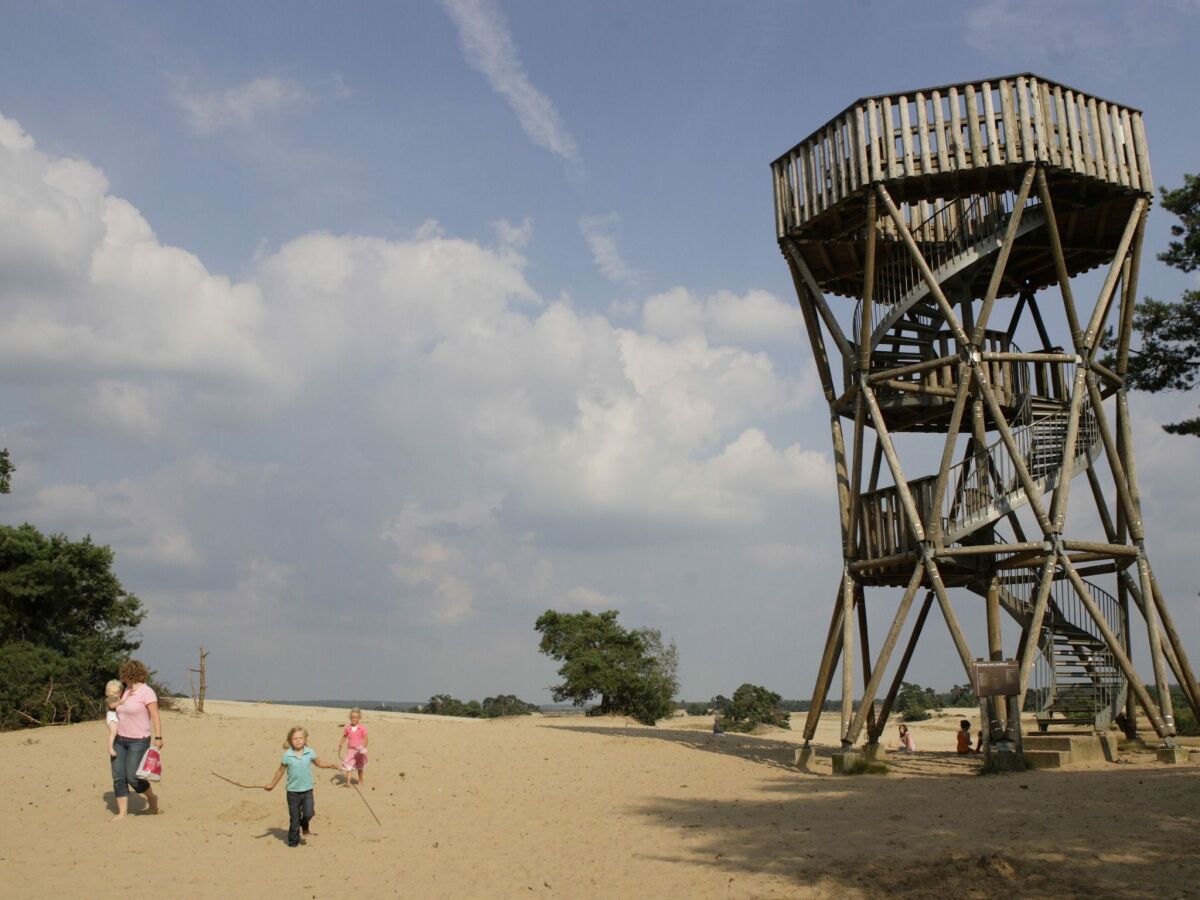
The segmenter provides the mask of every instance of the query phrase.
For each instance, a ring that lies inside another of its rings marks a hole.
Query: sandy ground
[[[292,897],[918,897],[1200,897],[1200,752],[1183,766],[1160,765],[1148,753],[1083,770],[977,777],[977,762],[952,753],[957,713],[913,726],[920,753],[893,760],[889,774],[844,778],[829,774],[838,717],[827,712],[817,737],[823,746],[811,773],[790,766],[800,736],[787,732],[758,737],[711,735],[708,720],[680,718],[653,729],[614,719],[531,717],[486,722],[370,712],[371,760],[362,796],[318,770],[314,834],[301,848],[287,848],[285,791],[239,790],[210,773],[261,785],[273,775],[288,725],[305,724],[317,752],[333,759],[343,711],[210,701],[206,715],[166,712],[162,812],[115,822],[103,723],[0,734],[4,821],[0,829],[0,858],[7,884],[23,896]]]

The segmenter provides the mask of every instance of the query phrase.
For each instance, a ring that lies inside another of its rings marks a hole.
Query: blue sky
[[[144,658],[178,685],[198,643],[212,647],[213,691],[223,696],[475,696],[508,691],[544,702],[554,665],[536,654],[532,622],[544,608],[619,608],[626,624],[656,626],[679,645],[683,695],[703,698],[752,680],[794,697],[809,691],[839,565],[827,433],[786,268],[774,243],[768,163],[858,96],[1027,70],[1145,110],[1156,183],[1174,185],[1197,166],[1200,120],[1189,94],[1200,16],[1198,4],[997,3],[852,5],[445,2],[353,4],[9,3],[0,52],[0,436],[20,468],[0,516],[112,544],[122,580],[145,601]],[[1193,397],[1139,398],[1138,441],[1152,556],[1190,646],[1200,643],[1194,557],[1197,443],[1156,428],[1194,406]],[[1154,261],[1172,221],[1152,211],[1142,292],[1170,298],[1195,282]],[[939,686],[964,679],[948,641],[936,628],[911,674]],[[965,623],[978,625],[973,598],[962,598]]]

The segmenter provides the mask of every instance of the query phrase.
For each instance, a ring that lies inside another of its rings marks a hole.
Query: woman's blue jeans
[[[117,736],[114,746],[117,755],[111,759],[111,767],[115,798],[128,798],[130,789],[140,794],[149,789],[150,784],[147,780],[138,778],[136,774],[143,756],[150,746],[150,738],[129,738]]]

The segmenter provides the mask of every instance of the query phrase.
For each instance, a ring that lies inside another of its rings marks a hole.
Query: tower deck
[[[1073,276],[1111,260],[1136,197],[1152,192],[1153,184],[1141,112],[1027,73],[994,79],[859,99],[772,163],[777,238],[788,238],[803,255],[818,284],[827,292],[860,299],[865,275],[866,199],[872,183],[885,182],[916,241],[933,248],[961,237],[964,229],[978,228],[965,197],[990,197],[998,208],[1011,199],[1029,163],[1042,165],[1055,197],[1067,271]],[[1054,260],[1043,231],[1025,234],[1013,245],[1001,297],[1025,287],[1035,291],[1057,281]],[[903,253],[894,223],[885,218],[881,223],[880,263]],[[988,272],[966,285],[974,296],[982,295]]]

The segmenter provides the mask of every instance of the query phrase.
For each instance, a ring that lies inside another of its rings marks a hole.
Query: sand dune
[[[111,822],[111,793],[102,722],[0,735],[6,821],[0,832],[0,856],[27,896],[156,896],[165,898],[252,895],[306,897],[699,897],[1022,896],[1171,897],[1200,895],[1200,764],[1167,767],[1139,754],[1123,765],[983,778],[973,775],[975,762],[953,755],[954,714],[914,726],[920,754],[895,760],[888,776],[834,777],[828,773],[837,717],[827,714],[817,738],[825,745],[810,774],[789,765],[799,736],[788,732],[759,737],[710,735],[707,720],[680,718],[653,729],[615,719],[536,717],[490,721],[452,720],[401,713],[368,713],[372,759],[362,797],[318,773],[314,836],[299,849],[285,847],[287,817],[283,791],[241,790],[212,776],[211,771],[245,783],[265,783],[274,772],[288,725],[305,724],[315,750],[332,759],[344,710],[210,701],[207,714],[166,713],[162,815]],[[364,797],[384,824],[376,825]]]

